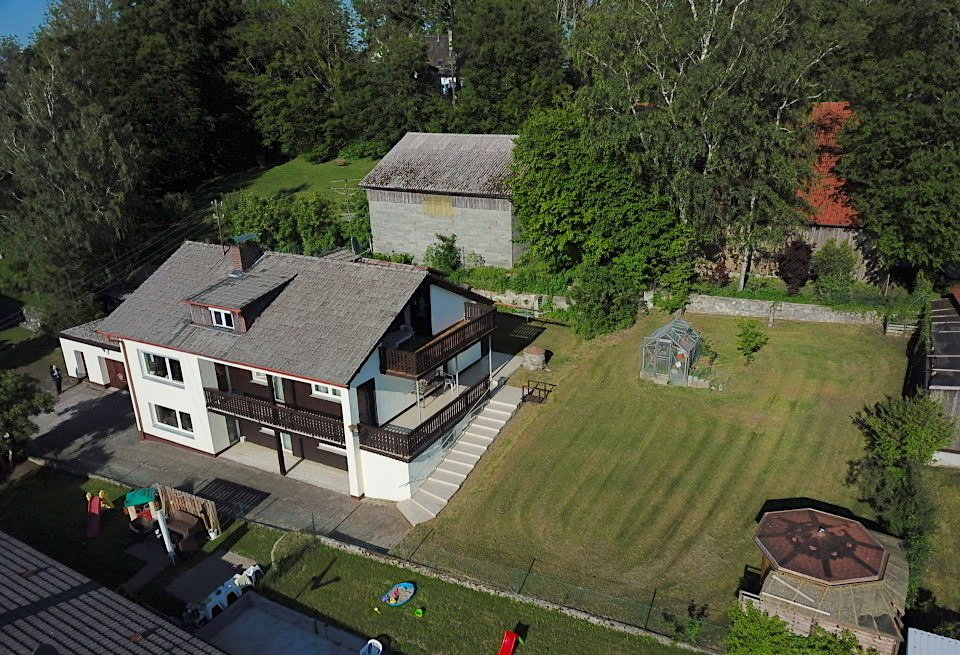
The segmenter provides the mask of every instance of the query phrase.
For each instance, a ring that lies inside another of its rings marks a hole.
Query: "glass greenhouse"
[[[683,319],[677,318],[658,329],[644,339],[642,349],[642,375],[659,382],[684,386],[687,382],[690,370],[697,357],[700,355],[702,338],[700,334],[694,330],[691,324]]]

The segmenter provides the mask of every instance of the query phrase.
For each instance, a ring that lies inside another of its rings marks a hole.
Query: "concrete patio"
[[[287,451],[283,451],[284,462],[287,473],[286,477],[342,494],[349,494],[349,481],[347,472],[330,466],[297,457]],[[234,445],[219,455],[220,459],[228,460],[271,473],[279,473],[279,463],[276,451],[250,442],[243,441]]]

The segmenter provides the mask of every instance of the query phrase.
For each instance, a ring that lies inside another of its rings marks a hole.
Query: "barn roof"
[[[839,137],[852,117],[853,112],[847,102],[821,102],[814,105],[810,117],[817,143],[818,153],[815,169],[816,179],[809,189],[800,191],[800,196],[811,205],[812,211],[809,217],[814,225],[837,227],[856,227],[859,216],[850,199],[843,189],[845,181],[835,175],[835,168],[839,162],[841,152]]]
[[[507,182],[510,172],[515,135],[461,134],[446,134],[409,132],[405,135],[361,182],[363,188],[501,198],[508,198]]]

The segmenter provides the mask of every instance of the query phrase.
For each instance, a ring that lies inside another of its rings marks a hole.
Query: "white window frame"
[[[266,386],[268,383],[268,375],[266,372],[253,370],[255,371],[251,371],[251,382],[262,385]]]
[[[180,387],[184,386],[182,362],[179,359],[146,351],[140,350],[140,357],[144,378],[160,381]],[[158,375],[151,372],[151,368],[148,364],[148,357],[157,358],[164,361],[164,368],[166,371],[166,375]],[[170,365],[171,361],[176,362],[180,373],[180,380],[174,379],[172,369]]]
[[[164,406],[150,403],[151,416],[155,427],[187,438],[194,439],[195,435],[193,427],[193,419],[190,413]],[[177,426],[173,426],[160,421],[157,409],[158,407],[169,411],[173,413],[177,420]],[[183,427],[184,423],[182,418],[186,416],[190,422],[190,430]]]
[[[341,388],[322,383],[311,383],[311,395],[315,397],[320,397],[332,399],[341,402],[343,390]]]
[[[236,319],[232,311],[225,310],[209,307],[209,311],[211,315],[212,324],[218,328],[231,330],[235,330]],[[229,319],[229,326],[227,323],[227,319]]]

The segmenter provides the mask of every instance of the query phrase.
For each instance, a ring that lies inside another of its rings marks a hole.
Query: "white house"
[[[261,251],[251,240],[225,249],[218,245],[186,242],[109,317],[61,332],[60,340],[69,373],[99,384],[128,388],[142,438],[163,441],[211,455],[220,455],[241,443],[253,456],[271,458],[284,476],[293,461],[338,475],[351,495],[397,500],[409,498],[440,461],[446,435],[488,394],[490,375],[490,338],[496,316],[491,302],[424,268],[364,259],[342,251],[318,258]],[[424,396],[440,391],[448,401],[422,409]]]

